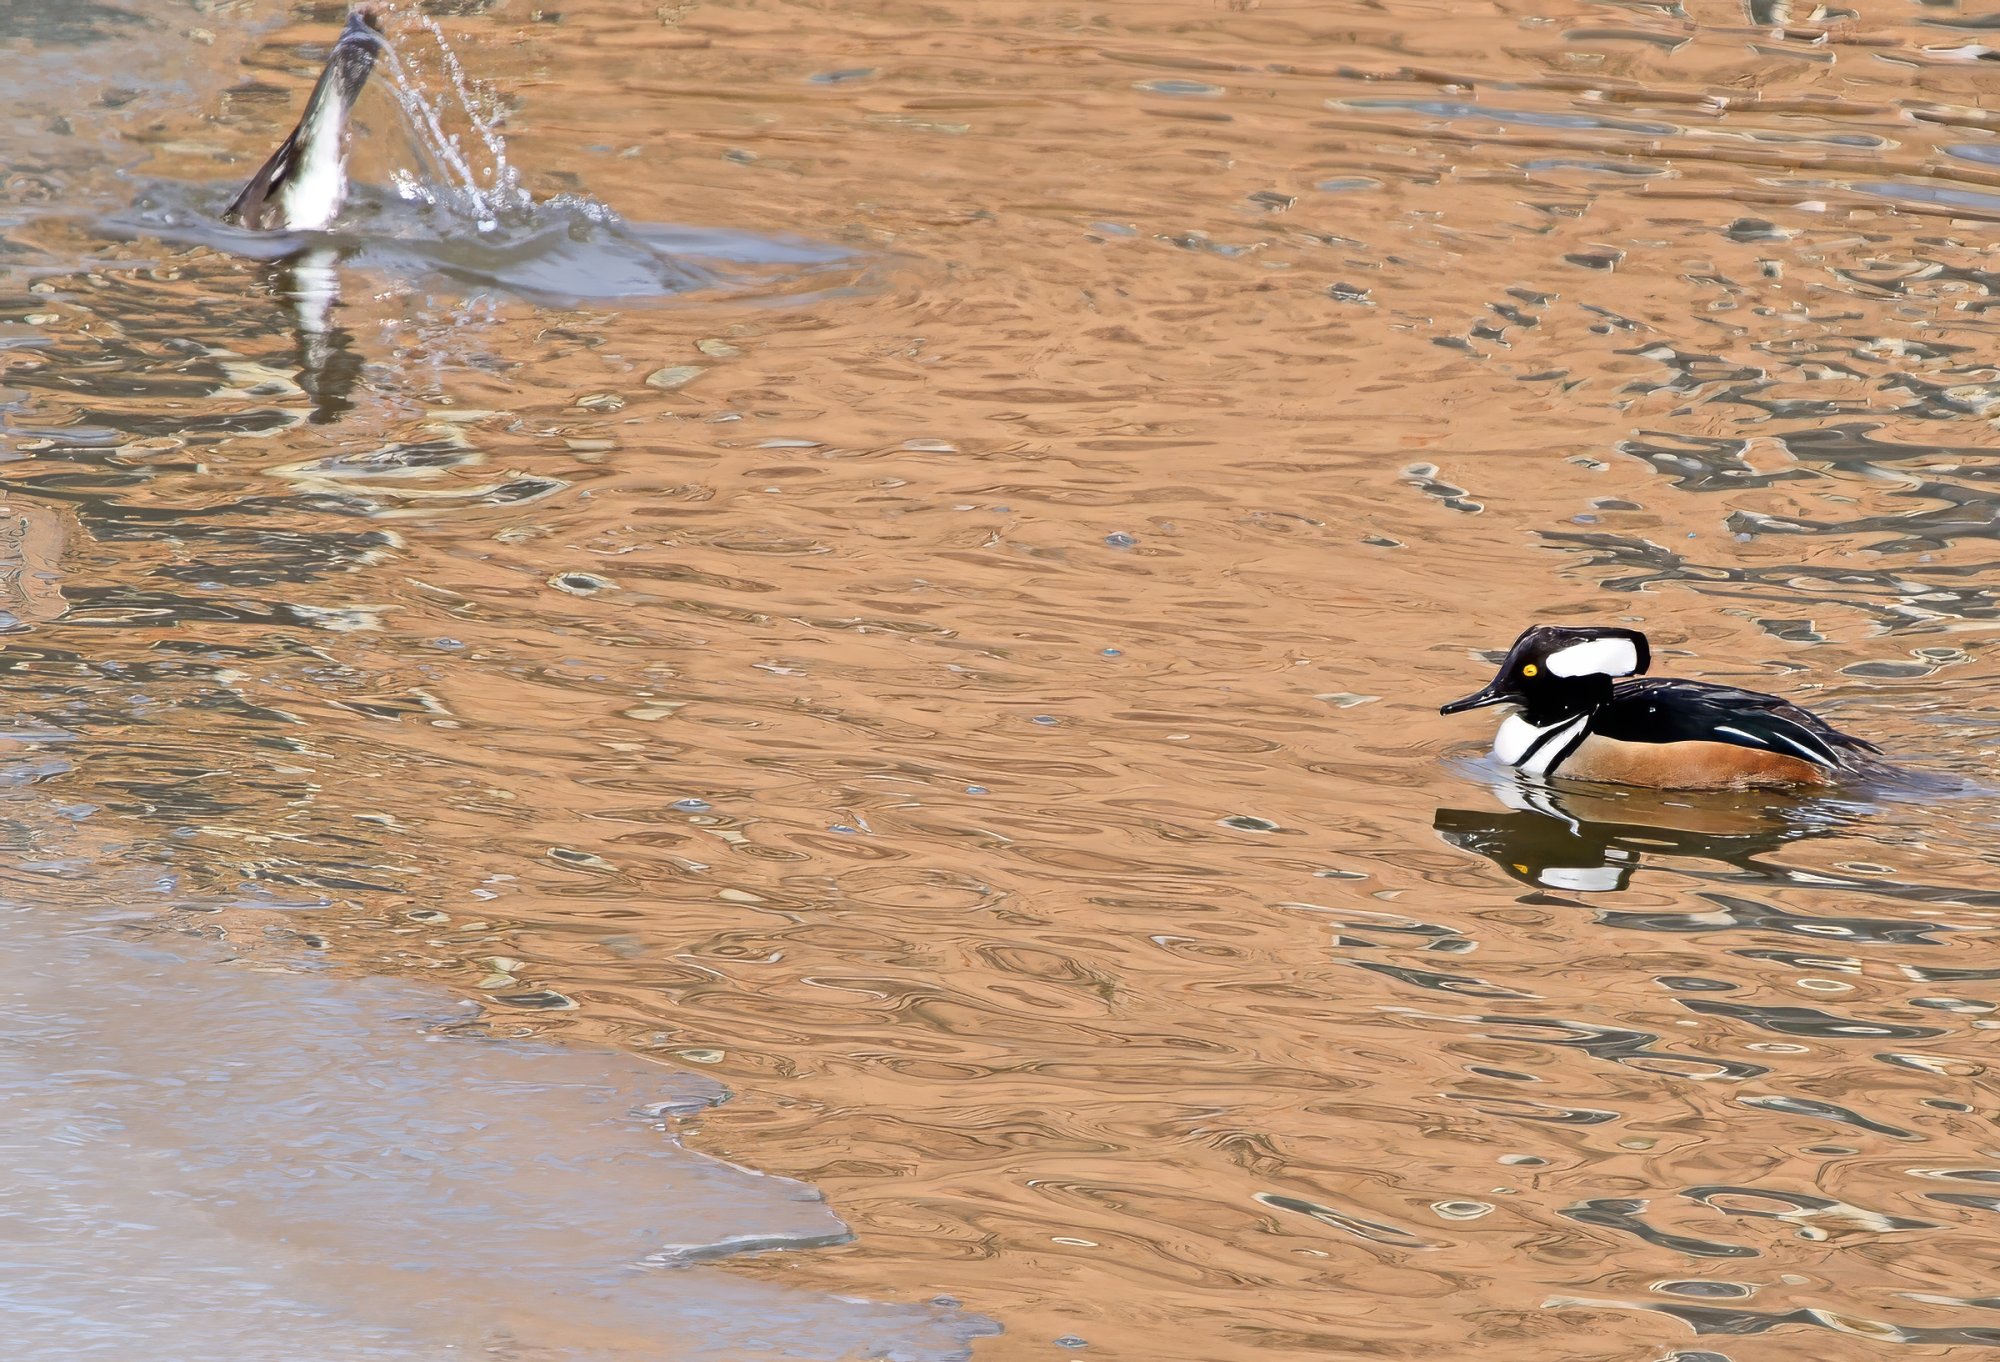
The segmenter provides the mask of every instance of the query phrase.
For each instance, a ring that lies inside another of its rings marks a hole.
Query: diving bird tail
[[[351,110],[384,45],[379,8],[366,3],[353,9],[309,98],[301,120],[244,187],[224,214],[224,220],[252,230],[323,230],[332,223],[344,203],[347,189],[346,158],[347,125]]]

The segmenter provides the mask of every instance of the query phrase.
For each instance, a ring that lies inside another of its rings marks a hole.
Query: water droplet
[[[1655,1283],[1652,1289],[1663,1293],[1698,1299],[1745,1299],[1754,1293],[1754,1287],[1738,1283],[1702,1280],[1681,1280]]]
[[[1180,79],[1158,79],[1136,83],[1134,88],[1147,93],[1181,97],[1215,98],[1227,93],[1223,87],[1196,81]]]
[[[569,594],[584,596],[615,587],[610,580],[593,574],[581,572],[567,572],[558,574],[547,580],[550,585]]]
[[[705,371],[701,366],[689,365],[678,365],[660,369],[648,375],[645,381],[648,386],[663,390],[677,390],[702,375]]]
[[[1430,1208],[1441,1218],[1460,1221],[1476,1219],[1491,1213],[1495,1207],[1488,1203],[1465,1200],[1433,1202]]]
[[[518,994],[493,994],[493,1001],[501,1005],[530,1010],[568,1010],[576,1008],[577,1004],[565,995],[552,990],[539,990]]]

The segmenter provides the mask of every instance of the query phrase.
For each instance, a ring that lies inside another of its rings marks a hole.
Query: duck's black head
[[[1440,707],[1443,715],[1490,705],[1509,704],[1518,706],[1529,723],[1543,727],[1608,702],[1615,678],[1644,674],[1650,663],[1650,650],[1644,633],[1623,628],[1534,625],[1522,633],[1513,645],[1494,679],[1478,692]]]

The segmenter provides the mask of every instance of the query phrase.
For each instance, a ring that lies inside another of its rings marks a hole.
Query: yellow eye
[[[1524,664],[1523,671],[1523,676],[1531,678],[1538,675],[1539,669],[1537,665],[1532,663]]]

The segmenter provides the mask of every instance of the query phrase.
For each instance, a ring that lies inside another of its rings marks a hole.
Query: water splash
[[[630,222],[588,193],[561,193],[539,201],[529,191],[500,131],[505,100],[473,79],[437,24],[427,18],[401,26],[401,49],[386,46],[367,100],[380,112],[393,105],[400,137],[390,137],[373,185],[357,178],[339,220],[324,232],[248,231],[219,220],[236,185],[157,180],[142,184],[137,195],[91,221],[100,234],[201,247],[278,266],[305,254],[330,251],[340,266],[407,280],[443,281],[469,307],[500,293],[558,307],[599,300],[652,301],[712,288],[796,291],[824,287],[818,272],[855,263],[849,251],[817,241],[732,230]],[[319,286],[301,293],[281,278],[273,291],[301,304],[300,333],[326,335],[337,295]],[[377,113],[359,120],[378,129],[385,120]],[[119,194],[131,194],[130,181],[120,180]]]
[[[490,101],[479,97],[454,49],[435,20],[424,15],[416,29],[431,40],[436,78],[427,80],[413,52],[408,60],[393,44],[386,49],[387,88],[402,113],[412,147],[424,161],[426,174],[398,173],[395,187],[405,198],[432,206],[461,206],[481,233],[497,231],[506,215],[524,215],[534,204],[510,159],[495,117],[480,106]],[[484,155],[468,154],[465,137],[444,126],[455,105]]]

